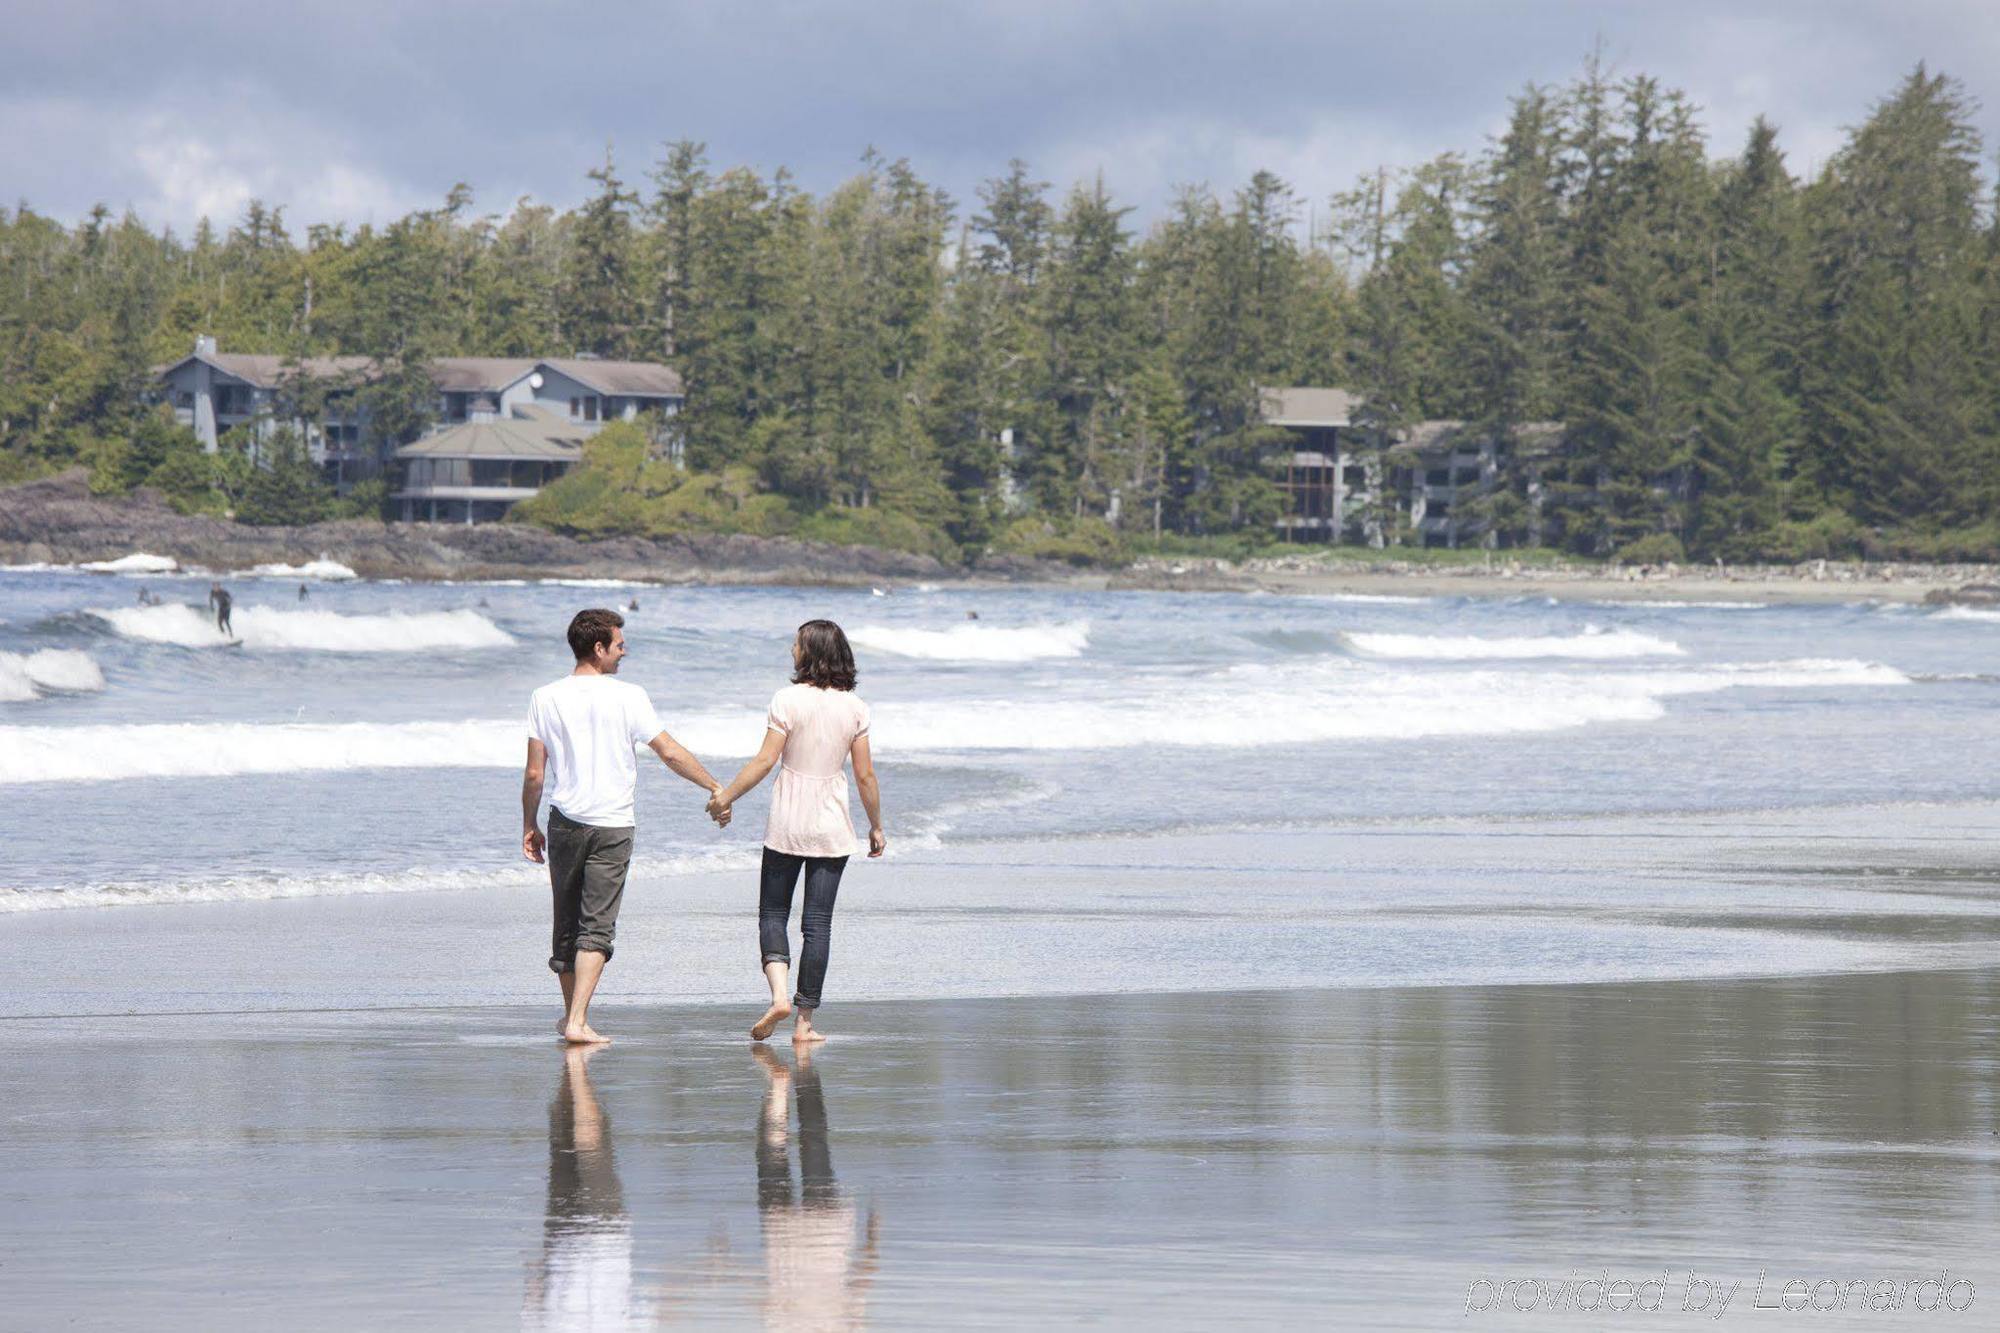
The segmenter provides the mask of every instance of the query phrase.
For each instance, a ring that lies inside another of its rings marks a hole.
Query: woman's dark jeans
[[[803,867],[806,891],[801,915],[802,955],[796,978],[795,1007],[808,1010],[818,1008],[829,955],[830,925],[840,879],[848,857],[806,857],[779,852],[767,846],[763,849],[759,922],[763,962],[791,962],[787,931],[793,897]]]

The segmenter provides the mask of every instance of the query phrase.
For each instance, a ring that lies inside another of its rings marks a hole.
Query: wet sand
[[[617,1044],[585,1060],[541,1037],[545,1007],[0,1022],[8,1094],[0,1129],[0,1324],[18,1328],[429,1327],[815,1326],[1401,1327],[1641,1320],[1693,1327],[1688,1278],[1738,1284],[1727,1315],[1771,1325],[1901,1326],[1926,1317],[1977,1327],[2000,1294],[1999,971],[1967,970],[1762,980],[855,1003],[827,1013],[833,1039],[803,1066],[783,1042],[761,1057],[734,1029],[751,1017],[707,1006],[619,1006]],[[1845,1315],[1751,1308],[1760,1272],[1771,1305],[1787,1280],[1918,1280],[1944,1270],[1970,1311],[1956,1315],[1868,1311],[1851,1287]],[[1478,1283],[1601,1278],[1657,1283],[1659,1315],[1501,1310]]]

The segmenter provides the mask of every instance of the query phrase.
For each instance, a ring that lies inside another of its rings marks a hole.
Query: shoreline
[[[1816,605],[1876,602],[1947,604],[1959,600],[1961,588],[2000,579],[2000,571],[1985,567],[1885,565],[1828,565],[1824,578],[1763,567],[1725,572],[1623,573],[1599,569],[1523,567],[1515,571],[1482,568],[1258,567],[1259,561],[1224,569],[1198,568],[1191,561],[1179,568],[1144,565],[1108,577],[1107,588],[1153,591],[1255,593],[1303,596],[1485,597],[1490,598],[1546,597],[1561,601],[1656,603],[1812,604]],[[1983,599],[1966,598],[1968,604],[1986,605]]]
[[[2000,566],[1911,562],[1812,561],[1789,565],[1615,567],[1497,557],[1485,563],[1443,564],[1330,551],[1326,557],[1295,554],[1233,561],[1208,557],[1145,557],[1119,567],[1082,567],[1044,559],[989,555],[965,566],[906,551],[742,534],[693,533],[584,540],[518,523],[471,525],[338,520],[297,527],[255,527],[215,518],[178,514],[150,491],[119,499],[93,496],[80,469],[0,490],[0,565],[66,569],[141,553],[162,556],[209,577],[242,577],[262,566],[298,566],[331,559],[363,578],[449,584],[521,579],[602,579],[662,586],[874,586],[931,582],[966,589],[1025,586],[1118,591],[1255,593],[1304,596],[1543,597],[1575,601],[1815,603],[1882,601],[2000,605]]]

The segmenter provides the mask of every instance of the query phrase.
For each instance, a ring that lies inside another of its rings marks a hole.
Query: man
[[[209,604],[215,610],[218,629],[226,636],[233,637],[233,630],[231,624],[231,611],[232,599],[230,593],[218,582],[212,583],[209,595]]]
[[[549,967],[559,976],[565,1015],[557,1027],[565,1042],[581,1045],[609,1042],[588,1024],[588,1006],[613,949],[613,935],[633,848],[637,745],[650,747],[673,772],[713,795],[722,788],[705,768],[662,729],[649,699],[640,687],[614,679],[626,652],[621,616],[607,608],[577,612],[566,633],[576,664],[572,673],[533,692],[529,708],[527,754],[522,795],[522,850],[528,860],[550,865],[554,919]],[[536,825],[546,778],[551,784],[547,836]]]

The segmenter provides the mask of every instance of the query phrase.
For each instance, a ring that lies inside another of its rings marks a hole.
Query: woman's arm
[[[853,741],[850,752],[856,784],[870,822],[869,841],[869,857],[880,857],[886,848],[887,840],[881,813],[879,785],[872,761],[872,752],[868,736],[864,733]]]
[[[785,733],[773,728],[767,728],[763,744],[758,753],[750,759],[727,786],[715,794],[710,803],[710,815],[727,810],[736,800],[759,784],[777,764],[782,754],[786,738]]]

